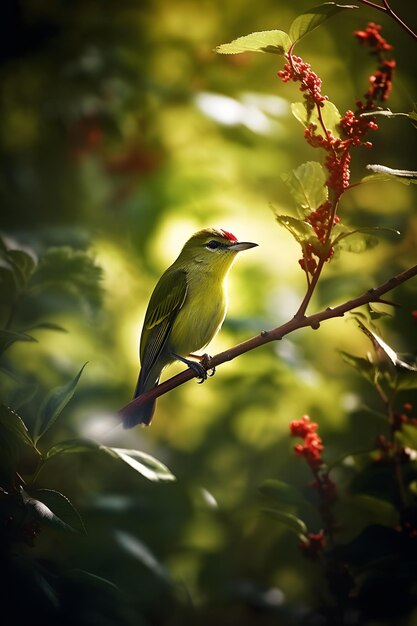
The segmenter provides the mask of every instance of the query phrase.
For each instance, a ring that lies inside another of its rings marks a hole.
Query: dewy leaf
[[[34,433],[34,437],[36,441],[53,425],[65,407],[73,396],[78,382],[87,363],[85,363],[72,381],[66,385],[52,390],[46,397],[38,412],[35,424]]]
[[[289,49],[291,45],[291,40],[286,32],[279,30],[255,32],[238,38],[229,43],[219,45],[214,50],[220,54],[237,54],[250,51],[265,53],[285,54]]]
[[[175,477],[165,465],[150,455],[140,451],[131,449],[111,448],[102,446],[103,449],[113,456],[116,456],[122,460],[136,471],[149,480],[155,481],[164,480],[175,480]]]
[[[317,125],[317,134],[323,136],[325,135],[320,119],[319,119],[316,107],[312,110],[308,111],[304,103],[305,102],[291,103],[291,110],[294,116],[304,127],[308,127],[312,123]],[[341,117],[337,107],[331,102],[326,100],[320,109],[321,113],[321,118],[327,131],[331,131],[335,137],[340,137],[339,125]]]
[[[292,195],[299,206],[306,211],[310,212],[316,209],[327,200],[326,174],[321,164],[312,160],[301,165],[296,169],[288,173],[282,175],[282,179],[289,189]]]
[[[280,225],[287,229],[299,244],[307,243],[310,239],[315,237],[314,229],[309,223],[305,221],[291,216],[281,215],[276,215],[276,219]]]
[[[371,182],[396,180],[406,185],[417,183],[417,171],[393,169],[379,164],[370,164],[365,167],[375,173],[374,174],[364,177],[361,182]]]
[[[292,42],[295,43],[301,39],[307,34],[316,28],[322,23],[334,15],[345,9],[355,9],[359,7],[352,5],[341,5],[331,2],[327,2],[311,9],[295,18],[290,27],[289,32],[289,36]]]
[[[23,492],[22,496],[26,505],[30,507],[38,518],[42,521],[46,522],[57,528],[67,531],[85,533],[86,531],[80,515],[68,498],[59,492],[47,489],[41,489],[33,492],[34,497]]]

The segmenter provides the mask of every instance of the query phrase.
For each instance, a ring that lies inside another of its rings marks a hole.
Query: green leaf
[[[336,235],[335,239],[332,241],[332,245],[341,247],[343,250],[351,252],[358,253],[371,249],[377,245],[378,245],[379,241],[375,235],[386,233],[400,235],[399,231],[394,229],[379,227],[365,227],[353,230],[348,230],[338,224],[333,231]]]
[[[362,512],[363,515],[369,517],[369,523],[376,522],[389,526],[395,526],[398,522],[398,512],[392,503],[377,497],[367,494],[354,494],[347,497],[346,500],[349,507],[354,507]]]
[[[46,461],[56,456],[64,454],[76,454],[100,450],[101,446],[100,444],[92,440],[79,438],[79,439],[65,440],[51,447],[46,454]]]
[[[23,287],[27,282],[37,266],[37,259],[33,255],[26,251],[19,249],[13,249],[8,251],[7,258],[13,267],[17,276],[18,276],[20,286]]]
[[[0,405],[0,430],[9,432],[9,437],[15,440],[33,447],[34,443],[30,436],[28,431],[23,421],[17,413],[10,408],[4,405]]]
[[[307,534],[307,528],[304,522],[298,517],[291,513],[270,508],[263,508],[262,511],[277,520],[289,530],[298,536]]]
[[[310,505],[304,497],[295,487],[277,479],[267,479],[259,488],[259,490],[262,495],[269,500],[274,507],[279,509],[284,508],[289,505],[300,506]]]
[[[313,110],[308,110],[304,102],[294,103],[291,104],[291,110],[294,116],[304,127],[308,127],[312,123],[317,125],[317,134],[324,136],[325,134],[321,124],[322,119],[324,125],[327,130],[332,132],[335,137],[340,137],[339,125],[341,117],[337,108],[331,101],[324,101],[323,105],[320,109],[321,114],[321,121],[319,117],[316,106]]]
[[[8,348],[14,343],[18,341],[31,342],[37,342],[37,339],[23,332],[14,331],[2,329],[0,331],[0,352],[4,351]]]
[[[290,27],[289,32],[289,36],[292,42],[296,43],[306,35],[316,28],[325,21],[334,15],[346,9],[355,9],[359,7],[352,5],[341,5],[331,2],[327,2],[311,9],[295,18]]]
[[[382,165],[374,164],[370,164],[365,167],[374,172],[374,174],[364,177],[361,182],[382,182],[395,180],[396,181],[406,185],[417,183],[417,171],[393,169]]]
[[[168,573],[164,567],[145,544],[133,535],[122,530],[114,530],[114,532],[116,539],[121,546],[126,550],[126,552],[139,561],[155,574],[156,576],[169,581],[169,577]]]
[[[132,449],[127,449],[108,447],[88,439],[74,439],[61,442],[55,445],[49,449],[46,455],[46,461],[63,454],[76,454],[88,452],[95,452],[104,453],[114,459],[121,460],[143,476],[149,480],[155,481],[168,480],[175,480],[175,477],[165,465],[147,453]]]
[[[414,450],[417,450],[417,427],[413,424],[406,424],[401,425],[401,430],[396,432],[395,435],[396,439],[400,445],[403,445],[404,447],[408,447]]]
[[[101,446],[103,449],[113,456],[117,457],[123,461],[136,471],[149,480],[155,481],[164,480],[175,480],[175,477],[165,465],[147,453],[132,449],[125,449]]]
[[[306,211],[310,212],[316,209],[327,200],[328,192],[326,185],[326,175],[321,164],[312,160],[301,165],[296,169],[291,171],[290,173],[282,174],[282,178],[284,182],[288,187],[292,195],[299,206]]]
[[[23,491],[23,498],[26,505],[30,507],[38,519],[51,525],[59,529],[72,532],[86,533],[85,527],[79,513],[66,496],[57,491],[46,489],[41,489],[33,492],[34,497],[30,496]]]
[[[278,223],[291,233],[291,234],[299,244],[307,243],[310,240],[316,240],[315,233],[313,227],[309,223],[305,221],[291,216],[281,215],[276,215],[276,219]]]
[[[63,327],[57,324],[49,322],[40,322],[26,329],[31,331],[34,330],[49,330],[59,332],[67,333],[69,331]]]
[[[344,361],[356,369],[361,375],[372,383],[376,381],[377,374],[376,366],[367,359],[353,355],[344,351],[340,350],[339,352],[342,357]]]
[[[55,422],[73,396],[79,380],[87,363],[85,363],[71,382],[64,386],[53,389],[46,397],[39,410],[36,419],[34,431],[34,435],[35,441],[38,441],[42,436]]]
[[[409,119],[414,126],[416,126],[417,118],[417,112],[413,111],[409,113],[399,112],[393,112],[388,108],[384,109],[377,109],[373,111],[369,111],[359,114],[359,117],[369,117],[380,116],[385,117],[389,119],[400,117],[405,117]]]
[[[102,294],[101,280],[102,276],[102,270],[94,261],[88,253],[82,250],[75,250],[69,247],[57,247],[48,249],[46,253],[41,259],[30,281],[30,288],[39,290],[52,289],[61,291],[73,298],[80,299],[93,307],[101,302]]]
[[[216,47],[215,51],[220,54],[237,54],[249,51],[265,53],[285,54],[289,49],[291,45],[291,40],[286,32],[279,30],[255,32],[248,35],[240,37],[229,43],[223,44]]]

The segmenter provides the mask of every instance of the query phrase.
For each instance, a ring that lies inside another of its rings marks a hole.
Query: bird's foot
[[[205,369],[207,376],[211,377],[214,376],[214,375],[216,371],[216,367],[211,365],[212,358],[208,353],[204,353],[203,355],[199,357],[200,359],[200,363]]]
[[[175,358],[187,365],[196,375],[199,380],[198,383],[201,384],[206,380],[208,376],[213,376],[215,372],[215,368],[210,366],[211,357],[207,354],[202,355],[198,355],[190,354],[190,356],[197,360],[193,360],[185,358],[175,354]]]

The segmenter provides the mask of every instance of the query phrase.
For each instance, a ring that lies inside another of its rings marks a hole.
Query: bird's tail
[[[155,409],[156,403],[156,399],[147,402],[140,406],[132,408],[129,412],[125,412],[123,416],[123,427],[127,429],[131,428],[138,424],[150,425]],[[141,371],[139,375],[134,395],[135,398],[155,387],[159,382],[160,375],[155,379],[148,376],[145,380]]]

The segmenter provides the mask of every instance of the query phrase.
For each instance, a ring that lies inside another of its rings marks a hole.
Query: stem
[[[235,346],[212,357],[208,365],[207,370],[232,360],[241,355],[273,341],[280,340],[285,336],[299,329],[307,327],[318,329],[321,323],[325,320],[343,316],[348,312],[358,307],[371,302],[378,302],[382,295],[417,275],[417,264],[392,277],[378,287],[370,289],[361,295],[335,307],[329,307],[317,313],[307,316],[302,313],[302,308],[306,299],[306,297],[295,316],[284,324],[269,331],[263,331],[259,334]],[[120,416],[129,415],[149,400],[154,399],[183,384],[197,375],[189,368],[134,399],[118,411]]]
[[[384,6],[379,5],[369,0],[359,0],[361,3],[387,14],[399,24],[401,28],[402,28],[412,37],[417,40],[417,35],[392,9],[389,4],[387,0],[383,0]]]

